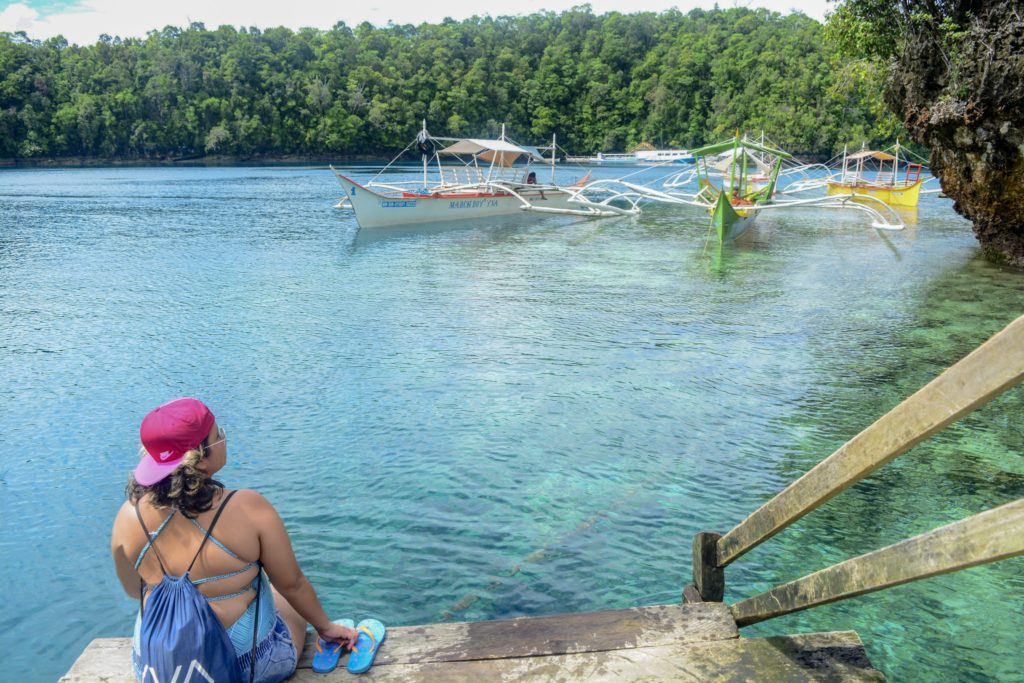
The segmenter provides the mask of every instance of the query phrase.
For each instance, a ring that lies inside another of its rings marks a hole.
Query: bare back
[[[196,558],[204,536],[204,530],[209,528],[229,492],[222,489],[214,499],[211,509],[196,516],[195,520],[202,529],[179,512],[173,515],[160,532],[153,544],[160,556],[149,547],[137,569],[138,575],[149,585],[158,584],[164,576],[160,566],[161,559],[169,575],[180,576],[186,572],[195,556],[196,560],[189,575],[193,581],[229,575],[196,585],[200,592],[211,598],[239,593],[233,597],[213,601],[209,604],[224,626],[229,627],[237,621],[255,597],[255,591],[248,590],[260,569],[250,564],[260,559],[260,539],[258,530],[246,513],[246,491],[240,491],[224,509],[210,538]],[[116,557],[118,549],[134,565],[147,543],[146,535],[130,502],[126,502],[119,512],[113,529],[112,540]],[[146,495],[138,502],[138,511],[150,532],[154,534],[171,514],[169,510],[154,508]]]

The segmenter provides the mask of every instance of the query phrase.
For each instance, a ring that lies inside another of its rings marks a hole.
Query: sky
[[[305,27],[328,29],[341,20],[352,28],[365,21],[382,27],[390,21],[399,24],[437,23],[447,17],[459,20],[475,15],[519,15],[542,11],[560,11],[583,4],[583,0],[516,0],[508,6],[469,0],[448,0],[437,4],[416,0],[369,0],[339,3],[328,0],[291,0],[262,3],[251,0],[14,0],[0,0],[0,32],[25,31],[31,39],[44,39],[60,34],[72,43],[92,44],[102,35],[143,37],[149,31],[170,25],[184,27],[193,22],[203,22],[210,30],[221,25],[269,27],[284,26],[294,29]],[[712,8],[715,0],[590,0],[594,13],[660,11],[675,7],[684,12],[697,7]],[[829,0],[720,0],[719,5],[724,8],[733,6],[762,7],[783,13],[798,11],[822,21],[830,6]]]

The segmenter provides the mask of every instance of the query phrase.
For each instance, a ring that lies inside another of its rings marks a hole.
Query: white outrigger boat
[[[345,193],[336,206],[353,211],[361,229],[374,229],[413,224],[444,222],[532,212],[562,214],[592,217],[635,215],[640,213],[639,202],[644,196],[627,187],[615,188],[616,181],[589,181],[589,173],[569,185],[558,185],[555,176],[555,138],[550,148],[551,158],[545,158],[539,148],[519,145],[506,138],[503,128],[499,139],[445,138],[429,135],[424,121],[422,130],[404,152],[414,148],[421,154],[422,177],[409,181],[384,181],[379,179],[403,154],[402,153],[364,185],[332,168]],[[535,162],[550,166],[550,183],[539,184],[537,173],[531,166]],[[514,165],[525,160],[525,165]]]

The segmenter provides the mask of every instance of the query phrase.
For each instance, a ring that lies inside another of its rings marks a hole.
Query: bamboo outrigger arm
[[[855,193],[839,195],[799,200],[788,200],[749,207],[751,210],[760,211],[774,209],[799,207],[812,208],[851,209],[869,214],[874,220],[871,226],[875,229],[897,231],[902,230],[906,227],[894,210],[886,203],[874,197]],[[886,216],[879,209],[884,210],[892,220],[887,220]]]
[[[920,191],[921,194],[941,194],[943,191],[941,187],[924,189],[929,183],[938,182],[938,178],[933,176],[925,180],[922,184],[922,188]]]
[[[514,187],[501,183],[488,183],[486,188],[509,194],[519,200],[523,204],[520,208],[526,211],[595,217],[608,217],[620,215],[638,215],[640,211],[636,201],[632,201],[626,194],[622,193],[617,194],[601,202],[593,202],[582,195],[585,188],[572,192],[568,202],[581,205],[581,209],[570,209],[539,206],[522,196]],[[630,202],[631,207],[627,209],[613,205],[609,202],[618,199],[624,199]],[[532,189],[555,191],[560,189],[553,186],[531,186]],[[567,187],[560,190],[567,191]]]
[[[676,204],[678,203],[687,204],[693,203],[674,195],[643,186],[631,183],[623,180],[622,184],[638,193],[653,200]]]
[[[637,215],[641,213],[640,202],[651,198],[645,188],[617,179],[600,179],[589,183],[573,190],[570,202],[586,205],[600,206],[630,215]],[[588,195],[608,195],[599,201],[592,200]],[[628,204],[628,208],[614,206],[612,202],[623,202]]]
[[[593,208],[600,211],[609,211],[621,215],[637,215],[641,214],[640,201],[645,198],[643,194],[635,192],[625,182],[613,180],[597,180],[589,183],[573,191],[569,202]],[[606,194],[607,196],[599,201],[594,200],[587,196],[588,192],[595,194]],[[628,207],[616,206],[613,202],[624,202]],[[617,188],[614,185],[621,185],[627,188],[627,192]]]
[[[685,170],[672,175],[663,182],[662,186],[666,188],[673,188],[682,187],[688,185],[698,178],[697,168]]]

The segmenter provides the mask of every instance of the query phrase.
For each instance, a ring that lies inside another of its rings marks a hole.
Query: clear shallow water
[[[814,463],[1024,311],[1024,275],[983,263],[968,226],[938,197],[927,196],[905,232],[881,235],[858,218],[817,211],[763,216],[750,243],[724,251],[705,245],[707,218],[681,209],[650,207],[640,219],[581,220],[559,217],[412,230],[385,237],[358,234],[352,216],[333,209],[337,184],[324,168],[7,170],[0,172],[0,538],[0,581],[8,590],[0,625],[5,680],[55,680],[93,637],[128,634],[135,604],[121,593],[108,556],[109,528],[135,457],[138,422],[152,406],[182,393],[204,397],[229,431],[228,485],[258,488],[274,502],[289,526],[300,561],[335,617],[374,615],[394,625],[611,608],[676,601],[689,572],[690,536],[699,529],[726,530]],[[1024,495],[1024,391],[1018,388],[917,448],[738,561],[726,572],[728,601]],[[1024,610],[1024,561],[1017,559],[867,596],[745,629],[747,635],[855,628],[877,666],[896,681],[1019,681]]]

